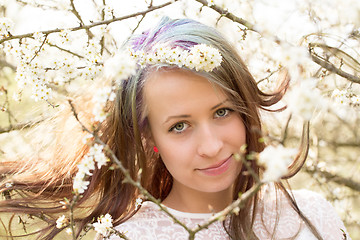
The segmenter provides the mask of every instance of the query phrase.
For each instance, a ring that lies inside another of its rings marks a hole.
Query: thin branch
[[[311,45],[309,45],[310,49],[309,52],[310,50],[311,59],[316,63],[322,67],[326,69],[331,72],[335,73],[340,76],[343,77],[352,82],[360,84],[360,77],[350,74],[344,71],[337,67],[333,64],[328,61],[325,60],[314,52],[311,47]]]
[[[360,182],[357,182],[350,178],[347,178],[340,176],[336,173],[332,173],[328,171],[312,167],[305,166],[307,167],[304,167],[305,172],[312,174],[314,174],[315,173],[320,175],[329,181],[335,182],[336,183],[347,187],[353,190],[360,192]]]
[[[110,24],[114,22],[120,21],[131,18],[141,15],[145,14],[172,4],[179,0],[173,0],[163,4],[155,6],[143,11],[112,19],[103,21],[96,22],[88,25],[80,26],[67,29],[67,30],[74,31],[91,29],[91,28],[102,25],[106,25]],[[16,39],[28,38],[33,36],[33,33],[26,33],[28,34],[12,35],[9,37],[0,40],[0,44],[4,43],[3,42],[11,40]],[[41,31],[42,34],[46,35],[62,31],[66,29],[59,28],[55,28],[57,29],[45,30],[47,31]]]
[[[33,126],[34,125],[35,125],[45,120],[43,118],[42,120],[34,121],[30,121],[25,123],[21,123],[7,127],[3,128],[0,127],[0,134],[5,133],[11,132],[12,131],[25,129]]]
[[[274,74],[280,71],[281,69],[282,71],[282,67],[279,67],[279,68],[275,70],[270,72],[271,73],[267,74],[269,75],[263,78],[258,81],[257,80],[257,85],[266,80],[270,80],[268,79]]]
[[[47,35],[46,35],[43,41],[39,47],[35,52],[33,57],[32,57],[28,63],[28,64],[31,63],[40,52],[47,40]]]
[[[237,207],[241,208],[245,202],[247,200],[256,194],[261,188],[261,186],[265,183],[259,182],[256,184],[247,191],[240,196],[239,198],[229,205],[223,210],[217,213],[207,222],[203,224],[198,226],[191,231],[194,233],[196,233],[203,229],[204,229],[210,226],[214,222],[219,220],[223,217],[234,212],[234,209],[239,208]]]
[[[146,14],[145,14],[143,15],[142,16],[140,20],[139,20],[135,28],[134,28],[129,36],[130,37],[126,40],[128,41],[134,33],[139,27],[144,18],[145,18]]]
[[[224,9],[219,6],[214,4],[210,4],[205,0],[194,0],[214,10],[224,17],[225,17],[235,22],[239,23],[244,26],[249,30],[253,31],[258,32],[255,28],[254,24],[253,24],[242,18],[238,17]]]
[[[74,0],[70,0],[71,11],[76,17],[80,22],[80,26],[85,26],[85,24],[82,19],[79,13],[76,9],[74,4]],[[86,29],[87,35],[90,37],[88,38],[93,38],[94,36],[90,30],[88,29]]]
[[[80,55],[76,53],[71,51],[71,50],[66,49],[54,44],[52,44],[48,42],[47,44],[52,47],[58,48],[60,50],[66,52],[75,56],[81,59],[84,59],[85,57]]]

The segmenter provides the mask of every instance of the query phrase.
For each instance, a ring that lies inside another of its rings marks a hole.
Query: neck
[[[219,192],[204,192],[198,191],[194,189],[185,188],[181,183],[174,182],[173,186],[169,194],[162,203],[166,206],[173,209],[184,212],[197,213],[207,213],[218,212],[222,210],[232,202],[232,196],[233,194],[232,187]]]

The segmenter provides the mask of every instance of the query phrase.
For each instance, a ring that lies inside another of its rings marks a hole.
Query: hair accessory
[[[158,153],[158,149],[155,145],[153,148],[153,149],[155,153]]]
[[[195,45],[188,50],[178,47],[172,48],[163,44],[158,44],[153,47],[153,52],[146,53],[142,50],[134,51],[131,47],[129,50],[131,56],[135,58],[138,62],[140,66],[146,66],[146,64],[154,64],[165,63],[171,65],[177,65],[179,68],[184,66],[190,69],[194,69],[197,71],[203,71],[210,72],[215,68],[221,65],[222,57],[218,49],[212,47],[205,44],[199,44]]]

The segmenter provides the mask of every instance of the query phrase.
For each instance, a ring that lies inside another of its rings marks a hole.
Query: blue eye
[[[216,116],[214,117],[218,118],[225,117],[229,115],[229,113],[233,111],[234,110],[232,110],[228,108],[220,108],[222,109],[218,109],[215,113]]]
[[[169,132],[181,133],[187,129],[188,126],[189,125],[183,122],[178,122],[169,129]]]

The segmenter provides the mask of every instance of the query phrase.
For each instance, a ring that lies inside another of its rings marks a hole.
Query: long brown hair
[[[165,43],[171,47],[180,47],[187,50],[197,44],[205,44],[218,48],[223,58],[222,65],[211,72],[193,72],[205,77],[225,91],[241,116],[246,127],[247,152],[261,152],[265,147],[263,142],[259,141],[261,134],[261,123],[259,113],[260,108],[266,110],[281,99],[287,87],[289,79],[286,74],[279,88],[275,93],[269,94],[263,92],[259,89],[255,80],[233,46],[229,43],[214,29],[198,22],[189,19],[173,20],[164,17],[154,28],[132,38],[126,45],[136,50],[150,51],[153,46],[160,43]],[[102,123],[99,133],[103,142],[107,144],[135,180],[140,167],[142,171],[141,184],[156,198],[164,200],[172,188],[172,177],[161,160],[152,153],[150,145],[146,141],[149,129],[146,116],[146,105],[142,96],[144,84],[149,73],[157,69],[170,66],[156,65],[155,66],[139,67],[136,74],[121,83],[117,93],[116,101],[108,106],[109,117]],[[88,146],[81,143],[80,136],[69,150],[61,147],[64,143],[60,142],[59,148],[55,149],[54,165],[40,170],[37,166],[45,159],[35,159],[16,162],[6,162],[0,169],[0,173],[3,179],[1,191],[9,196],[0,203],[0,212],[30,213],[35,214],[40,212],[53,217],[60,213],[65,211],[58,202],[66,198],[72,199],[72,188],[73,178],[77,170],[76,165],[88,151]],[[80,229],[101,215],[108,213],[113,217],[115,225],[120,224],[130,218],[135,212],[135,200],[138,196],[138,190],[133,186],[123,182],[124,174],[118,168],[110,169],[110,165],[99,169],[95,169],[89,179],[90,183],[77,206],[87,207],[86,214],[76,219]],[[259,198],[259,192],[246,203],[238,215],[232,215],[229,222],[223,225],[232,239],[258,239],[252,229]],[[243,174],[246,170],[244,165],[242,170],[236,181],[233,196],[234,201],[238,196],[238,192],[246,192],[255,184],[255,180],[251,175]],[[55,218],[49,220],[49,226],[41,231],[42,239],[52,239],[60,230],[55,227]],[[251,166],[256,174],[261,174],[261,169],[253,160]],[[11,197],[10,192],[14,190],[24,193],[23,197]],[[12,176],[12,187],[6,189],[3,184],[8,180],[8,176]],[[287,193],[282,183],[276,183],[277,188]],[[296,173],[302,164],[297,164],[296,169],[292,169],[292,173]],[[84,136],[80,129],[72,135]],[[293,206],[304,220],[294,201],[292,201]],[[85,113],[82,119],[86,122],[89,118]],[[68,112],[65,116],[69,116],[72,112]]]

